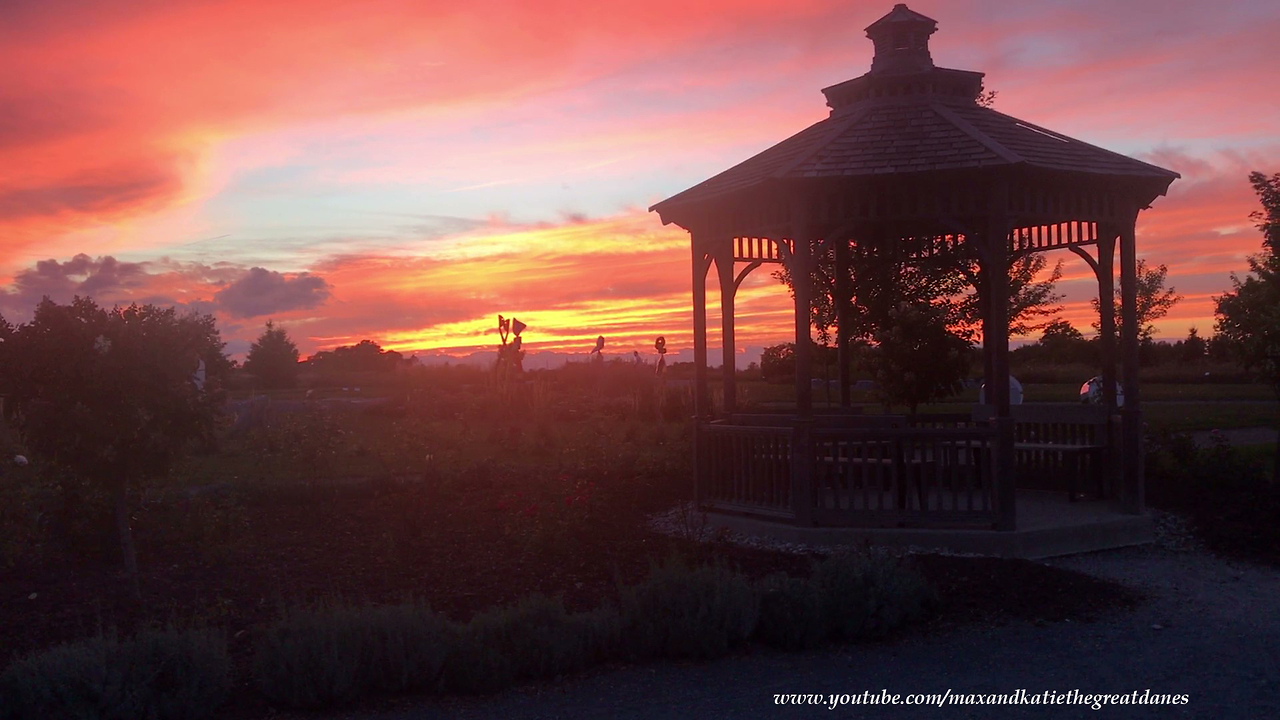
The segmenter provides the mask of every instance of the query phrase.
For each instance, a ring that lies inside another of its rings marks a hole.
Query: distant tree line
[[[356,344],[315,353],[305,361],[301,361],[297,346],[284,329],[268,320],[265,330],[250,347],[243,366],[243,372],[255,381],[254,387],[261,389],[285,389],[295,387],[302,372],[307,371],[316,376],[327,377],[391,373],[404,366],[407,361],[400,352],[386,350],[373,340],[363,340]]]

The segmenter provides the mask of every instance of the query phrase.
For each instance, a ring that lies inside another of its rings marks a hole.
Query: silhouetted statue
[[[658,336],[654,345],[659,357],[655,370],[656,375],[660,376],[664,375],[665,367],[666,341],[664,336]]]
[[[499,314],[498,325],[501,341],[495,368],[495,372],[500,382],[505,382],[513,375],[521,374],[523,370],[522,332],[527,328],[526,324],[514,318],[508,319]],[[514,336],[512,342],[508,345],[508,338]]]
[[[603,360],[601,352],[605,345],[605,339],[602,335],[597,337],[595,347],[591,352],[591,361],[596,364],[601,364]]]

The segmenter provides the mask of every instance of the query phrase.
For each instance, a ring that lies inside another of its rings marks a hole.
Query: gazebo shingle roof
[[[824,89],[831,116],[737,165],[651,207],[660,210],[750,189],[765,182],[947,171],[998,166],[1019,166],[1063,173],[1163,181],[1165,187],[1179,174],[1075,139],[979,105],[976,100],[982,89],[982,73],[934,67],[929,53],[928,38],[936,29],[935,21],[900,5],[866,29],[877,49],[870,73]]]
[[[846,177],[941,171],[1002,165],[1019,165],[1061,171],[1131,177],[1173,179],[1177,173],[1071,138],[977,104],[962,105],[951,102],[884,102],[873,102],[819,122],[747,160],[654,206],[683,204],[749,188],[770,180]]]

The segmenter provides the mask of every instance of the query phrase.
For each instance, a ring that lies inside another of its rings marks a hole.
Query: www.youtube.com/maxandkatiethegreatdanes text
[[[930,705],[940,707],[951,705],[1075,705],[1097,710],[1110,706],[1153,705],[1185,705],[1189,703],[1188,694],[1168,694],[1154,693],[1149,689],[1124,693],[1086,693],[1076,689],[1065,692],[1047,690],[1033,693],[1025,689],[1018,689],[1009,693],[958,693],[948,689],[943,693],[894,694],[883,688],[879,693],[868,691],[852,694],[777,694],[773,696],[775,705],[806,705],[823,706],[830,710],[849,705]]]

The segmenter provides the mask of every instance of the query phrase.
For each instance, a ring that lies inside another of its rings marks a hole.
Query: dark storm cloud
[[[330,296],[331,286],[322,277],[305,273],[289,276],[259,267],[253,267],[247,273],[214,294],[214,302],[217,307],[233,317],[250,318],[292,310],[315,308],[324,303]]]

